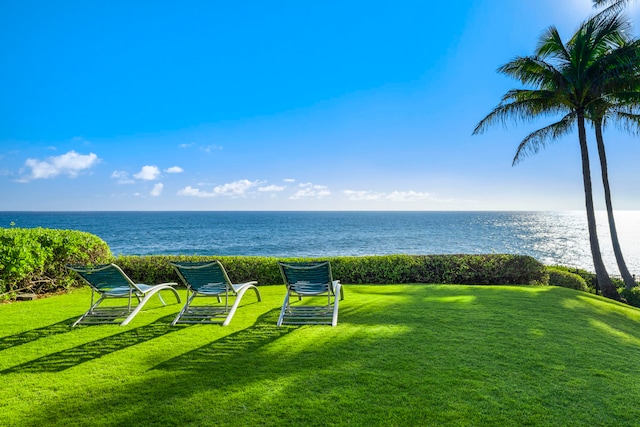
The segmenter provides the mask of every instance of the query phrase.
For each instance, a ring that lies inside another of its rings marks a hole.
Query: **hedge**
[[[502,285],[525,284],[547,284],[548,276],[545,266],[530,256],[490,254],[487,255],[397,255],[350,257],[302,258],[282,258],[247,256],[119,256],[115,261],[132,279],[144,283],[179,282],[177,275],[168,262],[175,261],[208,261],[217,259],[224,265],[232,281],[239,282],[257,280],[260,285],[270,285],[283,283],[277,264],[278,260],[293,261],[330,260],[334,278],[350,284],[387,284],[424,283]]]
[[[502,254],[461,255],[398,255],[347,257],[303,258],[283,258],[248,256],[125,256],[113,257],[107,244],[97,236],[82,231],[36,228],[31,229],[13,228],[0,228],[0,300],[10,298],[20,291],[36,293],[49,293],[82,284],[74,274],[64,267],[69,264],[92,265],[115,262],[135,281],[143,283],[180,282],[169,262],[174,261],[209,261],[217,259],[223,263],[232,281],[237,282],[256,280],[262,285],[282,284],[282,280],[277,264],[278,260],[293,261],[330,260],[334,278],[348,284],[399,284],[422,283],[494,285],[548,284],[586,291],[594,291],[595,274],[586,270],[557,266],[546,267],[530,256]],[[612,279],[630,304],[640,306],[640,287],[627,292],[621,280]]]
[[[548,270],[565,271],[580,276],[585,282],[590,291],[595,291],[597,286],[596,274],[592,272],[583,269],[563,266],[559,265],[547,266]]]
[[[582,276],[575,273],[570,272],[564,269],[550,267],[548,268],[549,276],[549,285],[555,286],[559,286],[572,289],[588,292],[589,288],[586,281]]]
[[[69,264],[95,264],[109,262],[113,259],[108,245],[98,237],[92,234],[80,231],[36,228],[30,229],[16,228],[0,228],[0,297],[10,296],[19,291],[27,291],[35,293],[45,293],[67,288],[77,283],[64,265]]]
[[[113,257],[107,244],[97,236],[82,231],[35,228],[31,229],[10,228],[0,228],[0,299],[10,297],[20,290],[36,293],[48,293],[82,284],[65,266],[69,264],[99,264],[115,262],[135,281],[143,283],[179,282],[177,275],[170,265],[170,261],[205,261],[217,259],[222,262],[234,282],[257,280],[260,285],[282,284],[282,280],[277,264],[277,260],[294,261],[311,261],[311,258],[283,258],[248,256],[125,256]],[[515,284],[547,284],[548,276],[545,266],[529,256],[498,254],[481,255],[398,255],[320,258],[330,261],[335,278],[349,284],[387,284],[422,283],[508,285]]]

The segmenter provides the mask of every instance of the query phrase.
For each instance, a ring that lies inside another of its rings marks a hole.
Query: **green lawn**
[[[68,326],[87,308],[90,293],[86,288],[44,299],[0,306],[0,426],[81,426],[322,425],[409,426],[422,425],[507,426],[619,426],[640,424],[640,310],[595,296],[562,288],[429,285],[346,286],[338,326],[275,327],[285,286],[260,287],[264,300],[257,304],[254,293],[247,293],[231,325],[225,328],[216,325],[168,326],[180,307],[174,303],[164,308],[154,298],[127,328],[114,325],[82,326],[72,329]]]

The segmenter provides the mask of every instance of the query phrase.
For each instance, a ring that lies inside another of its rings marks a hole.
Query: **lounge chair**
[[[171,263],[187,287],[188,298],[183,308],[172,323],[172,325],[179,323],[218,323],[222,322],[222,326],[226,326],[230,323],[245,292],[251,288],[255,291],[258,301],[261,301],[261,296],[256,284],[256,280],[239,284],[233,284],[229,278],[222,264],[218,261],[211,262],[175,262]],[[215,297],[219,304],[224,297],[224,305],[217,306],[213,305],[191,305],[196,297]],[[233,305],[229,308],[229,297],[235,297]]]
[[[288,324],[329,324],[333,326],[337,326],[339,303],[344,297],[343,290],[339,280],[333,280],[329,261],[319,262],[293,263],[278,262],[287,290],[277,325]],[[317,305],[306,304],[301,301],[304,297],[314,297],[315,302],[321,297],[327,304]],[[297,297],[300,304],[291,305],[291,299]]]
[[[81,323],[91,324],[104,323],[113,323],[117,319],[125,317],[121,325],[126,325],[133,319],[152,296],[157,293],[161,302],[166,305],[160,294],[161,290],[171,290],[175,295],[178,303],[182,302],[177,292],[173,287],[178,283],[165,283],[152,286],[144,284],[135,284],[116,264],[105,264],[91,267],[83,266],[66,266],[71,270],[77,273],[92,289],[91,306],[88,311],[72,324],[72,328]],[[111,306],[97,308],[103,301],[110,298],[127,298],[127,305]],[[135,296],[137,304],[133,309],[132,300]],[[99,299],[94,303],[95,293],[99,294]]]

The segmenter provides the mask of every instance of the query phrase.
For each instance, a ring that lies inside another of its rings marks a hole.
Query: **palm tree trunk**
[[[584,111],[578,109],[577,116],[577,120],[582,163],[586,210],[590,244],[596,275],[596,279],[601,290],[603,296],[620,301],[621,299],[607,272],[604,264],[602,258],[597,235],[595,213],[593,200],[591,176],[585,126]]]
[[[620,246],[614,217],[608,177],[608,171],[606,155],[602,132],[602,120],[594,121],[596,138],[602,174],[603,188],[604,186],[605,201],[612,244],[617,264],[621,275],[625,284],[625,289],[631,289],[637,285],[634,279],[627,268]]]

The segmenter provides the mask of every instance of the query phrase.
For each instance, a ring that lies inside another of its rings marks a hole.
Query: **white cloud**
[[[188,186],[183,189],[179,190],[177,194],[180,196],[201,197],[200,198],[210,197],[214,197],[217,195],[213,192],[209,193],[190,186]]]
[[[326,186],[320,185],[315,185],[311,183],[302,183],[298,185],[298,191],[291,196],[290,199],[317,198],[322,198],[330,195],[331,193]]]
[[[369,191],[364,191],[344,190],[343,193],[347,196],[349,200],[355,201],[370,200],[380,200],[385,197],[385,193],[381,193]]]
[[[286,187],[282,186],[272,185],[268,185],[270,186],[259,187],[258,190],[260,192],[279,192],[285,190]]]
[[[405,202],[412,201],[425,200],[432,199],[432,194],[425,192],[416,192],[411,190],[409,191],[395,191],[387,195],[386,199],[396,202]]]
[[[115,179],[121,184],[131,184],[135,182],[134,180],[130,178],[128,173],[124,171],[113,171],[111,175],[111,179]]]
[[[203,191],[199,189],[188,186],[178,192],[178,195],[184,196],[201,197],[201,198],[208,197],[225,196],[235,198],[246,196],[252,188],[256,187],[264,183],[263,181],[250,181],[246,179],[220,185],[214,187],[211,192]]]
[[[287,178],[282,180],[285,182],[289,182],[291,183],[296,181],[295,179],[291,178]]]
[[[179,144],[179,148],[186,148],[191,147],[197,145],[193,142],[191,143],[185,143]]]
[[[250,181],[245,179],[229,183],[214,187],[213,191],[216,194],[227,196],[238,197],[244,196],[247,192],[250,189],[261,184],[261,181]]]
[[[25,161],[25,166],[31,169],[30,175],[21,179],[21,181],[27,181],[35,179],[44,179],[53,178],[59,175],[67,175],[74,178],[82,171],[89,169],[101,161],[96,154],[92,153],[85,155],[80,154],[72,150],[62,155],[49,157],[45,160],[34,159],[30,158]]]
[[[156,183],[150,193],[150,195],[155,197],[160,196],[163,190],[164,185],[161,183]]]
[[[156,166],[148,166],[148,165],[142,167],[141,171],[134,175],[135,178],[145,180],[153,180],[157,179],[160,175],[160,171],[158,167]]]
[[[184,172],[183,168],[182,168],[178,166],[175,166],[165,169],[165,172],[175,174]]]

